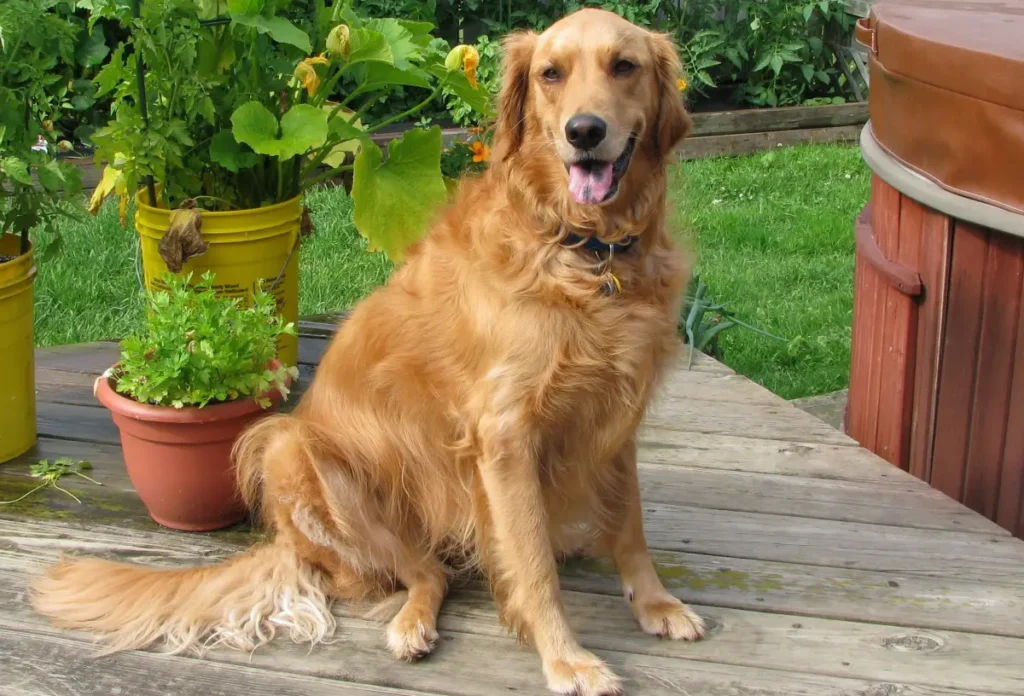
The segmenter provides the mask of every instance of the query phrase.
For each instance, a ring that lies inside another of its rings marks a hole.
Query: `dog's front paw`
[[[704,621],[685,604],[667,592],[664,596],[643,601],[637,596],[631,604],[634,614],[644,631],[649,634],[668,639],[694,641],[704,636],[706,630]]]
[[[438,638],[438,634],[435,628],[432,616],[421,616],[414,608],[406,606],[389,624],[386,630],[386,638],[389,651],[399,659],[407,661],[419,660],[432,652]]]
[[[582,651],[569,658],[552,660],[544,662],[544,672],[549,689],[559,694],[575,696],[621,696],[622,692],[621,679],[598,658],[589,652]]]

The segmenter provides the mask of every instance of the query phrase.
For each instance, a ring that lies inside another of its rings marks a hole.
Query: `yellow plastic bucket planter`
[[[201,236],[209,246],[206,252],[185,262],[181,274],[192,272],[195,280],[208,270],[215,273],[215,287],[221,294],[243,298],[243,302],[250,303],[253,292],[261,285],[276,297],[278,310],[286,321],[298,322],[298,270],[302,201],[300,196],[282,203],[256,209],[222,212],[202,212]],[[147,205],[148,197],[144,190],[136,194],[137,211],[134,224],[140,236],[144,281],[147,289],[161,289],[164,285],[159,278],[169,270],[158,250],[160,241],[169,228],[171,210]],[[283,335],[278,342],[278,359],[287,366],[296,366],[298,357],[297,337]]]
[[[15,235],[1,235],[0,240],[0,256],[17,256],[12,260],[0,264],[0,355],[4,355],[4,369],[0,379],[0,462],[6,462],[24,453],[34,445],[37,439],[34,376],[33,306],[36,269],[32,249],[20,256],[20,238]]]

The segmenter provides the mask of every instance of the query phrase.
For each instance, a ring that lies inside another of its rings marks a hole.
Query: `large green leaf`
[[[262,12],[265,5],[265,0],[228,0],[228,10],[231,15],[258,15]]]
[[[423,50],[421,46],[415,42],[413,34],[396,19],[373,19],[365,22],[364,29],[378,32],[382,35],[390,48],[392,64],[403,71],[412,67],[414,62],[422,58]]]
[[[106,43],[106,38],[102,30],[90,32],[86,38],[80,42],[75,51],[75,58],[79,65],[87,67],[91,67],[101,65],[110,52],[110,50]]]
[[[328,134],[327,112],[308,104],[299,104],[292,107],[283,116],[280,123],[268,109],[258,102],[248,102],[237,109],[232,116],[232,130],[235,140],[248,145],[257,153],[287,159],[303,153],[324,143]]]
[[[359,85],[359,90],[364,93],[398,85],[419,87],[426,89],[432,88],[428,73],[416,67],[412,67],[403,70],[385,63],[373,62],[366,65],[364,80]]]
[[[230,131],[222,130],[211,139],[210,150],[210,156],[212,160],[233,173],[255,166],[260,160],[260,156],[252,152],[244,151]]]
[[[277,42],[294,46],[307,54],[313,50],[308,34],[285,18],[276,16],[268,18],[261,15],[243,14],[232,13],[232,19],[235,23],[256,28],[259,33],[268,35]]]
[[[259,102],[251,101],[237,108],[231,118],[233,135],[238,142],[247,144],[257,152],[262,152],[257,145],[272,140],[276,140],[279,132],[279,124],[273,113]]]
[[[354,204],[354,221],[358,230],[368,241],[370,250],[382,250],[394,261],[401,261],[407,247],[423,235],[440,205],[446,201],[447,192],[440,169],[440,159],[442,144],[440,127],[434,126],[427,130],[418,128],[409,130],[399,139],[390,142],[387,160],[382,162],[382,151],[374,144],[364,145],[355,160],[352,193]]]
[[[350,53],[348,58],[349,64],[356,64],[368,61],[374,61],[387,63],[393,65],[394,59],[386,38],[380,32],[364,29],[355,29],[350,32]]]
[[[286,158],[303,153],[310,149],[324,144],[328,135],[328,114],[321,109],[307,104],[298,104],[290,108],[281,119],[281,156]]]

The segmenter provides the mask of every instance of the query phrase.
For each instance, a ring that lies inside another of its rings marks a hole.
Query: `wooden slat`
[[[683,160],[688,160],[713,157],[744,155],[785,146],[813,143],[827,143],[854,142],[858,140],[862,127],[858,125],[821,128],[813,128],[728,135],[717,135],[687,138],[677,149],[677,156]]]
[[[701,401],[694,399],[662,399],[653,404],[645,419],[645,425],[657,429],[719,434],[725,434],[784,441],[813,442],[843,446],[856,447],[857,443],[842,433],[815,417],[780,399],[773,404],[730,403],[728,408],[715,408],[716,401]]]
[[[712,509],[786,515],[874,524],[977,532],[987,534],[1006,534],[1004,529],[913,479],[900,482],[882,478],[872,482],[824,479],[642,463],[639,472],[645,501]],[[39,483],[29,475],[29,466],[39,460],[63,457],[88,461],[94,466],[89,475],[104,485],[100,487],[76,477],[65,478],[60,485],[83,501],[81,504],[56,489],[47,489],[1,511],[8,513],[35,513],[52,517],[78,516],[92,523],[117,522],[136,528],[153,526],[129,479],[119,446],[42,438],[33,451],[5,465],[0,474],[0,500],[13,500]]]
[[[1024,429],[1018,425],[1024,422],[1024,303],[1022,301],[1018,318],[1014,368],[1014,373],[1010,388],[1011,398],[1008,415],[1008,421],[1011,425],[1008,430],[1002,455],[1003,461],[996,521],[1019,536],[1024,536]]]
[[[299,344],[299,363],[309,365],[318,365],[323,356],[330,344],[330,340],[326,338],[317,338],[309,336],[301,336]]]
[[[919,266],[924,288],[920,304],[914,382],[914,409],[912,417],[909,469],[914,476],[926,481],[930,480],[939,369],[942,357],[949,264],[948,256],[951,240],[951,222],[945,215],[924,208],[908,198],[904,204],[910,207],[920,207],[923,218],[921,254]]]
[[[939,630],[954,630],[1024,638],[1024,614],[1019,609],[1024,601],[1024,588],[990,581],[982,582],[950,577],[936,578],[904,573],[869,571],[754,560],[681,552],[655,551],[653,555],[661,580],[667,589],[684,601],[703,605],[846,620],[893,624]],[[561,572],[562,587],[578,591],[600,593],[620,597],[622,589],[611,560],[598,558],[568,561]]]
[[[889,288],[884,278],[877,271],[871,270],[872,290],[869,296],[870,312],[865,319],[871,323],[870,359],[868,370],[867,405],[863,444],[873,452],[878,452],[878,421],[883,397],[882,390],[882,376],[885,361],[886,299]],[[900,193],[876,176],[872,181],[872,229],[875,240],[884,249],[890,245],[889,239],[898,235],[900,215]]]
[[[664,586],[685,601],[715,606],[840,619],[1024,637],[1024,587],[989,581],[979,582],[957,577],[929,577],[905,573],[869,571],[746,559],[684,552],[654,551],[653,556]],[[154,527],[125,534],[123,529],[109,524],[80,524],[77,520],[51,521],[0,521],[0,568],[16,575],[57,559],[60,553],[86,553],[109,557],[124,556],[141,563],[168,568],[216,561],[237,552],[253,540],[230,532],[182,535]],[[562,583],[566,588],[621,597],[621,585],[610,558],[589,558],[567,562],[562,568]]]
[[[727,511],[750,512],[893,526],[1006,535],[1005,530],[960,504],[916,481],[901,484],[894,481],[874,483],[817,479],[648,464],[640,464],[640,475],[643,501]]]
[[[984,290],[982,298],[982,321],[979,335],[977,369],[970,419],[971,426],[963,500],[967,506],[990,518],[996,517],[1005,439],[1008,428],[1022,426],[1021,422],[1014,424],[1009,421],[1010,390],[1013,380],[1015,343],[1017,338],[1024,272],[1024,242],[1018,238],[992,233],[990,237],[990,246],[986,260]]]
[[[865,481],[912,480],[908,475],[862,448],[796,441],[783,441],[742,436],[713,434],[645,426],[639,432],[638,444],[640,461],[651,463],[747,472],[839,480]]]
[[[861,126],[868,121],[868,102],[857,102],[837,105],[805,106],[711,112],[699,112],[692,114],[693,126],[692,137],[756,133],[842,126]]]
[[[884,354],[881,381],[886,392],[879,404],[876,450],[880,456],[903,469],[909,469],[909,444],[912,407],[914,365],[918,315],[915,299],[905,295],[888,283],[885,288],[886,307],[882,349]],[[899,228],[896,235],[887,235],[884,239],[883,251],[886,257],[907,268],[916,270],[920,251],[923,220],[920,207],[912,204],[905,196],[900,196]]]
[[[689,645],[658,641],[640,633],[621,599],[568,592],[564,596],[568,614],[584,645],[595,649],[626,677],[633,691],[642,688],[644,693],[678,693],[681,688],[704,694],[754,694],[774,685],[773,693],[878,693],[856,687],[856,681],[869,689],[889,684],[903,693],[1012,692],[1021,676],[1015,668],[1021,640],[945,632],[941,634],[882,625],[831,621],[697,606],[713,626],[709,640]],[[273,648],[248,654],[225,650],[211,652],[210,660],[378,684],[386,673],[388,685],[454,693],[496,694],[511,689],[540,693],[537,659],[527,647],[518,648],[497,622],[492,602],[484,592],[458,589],[448,598],[438,623],[444,642],[431,659],[407,669],[391,662],[381,646],[380,627],[364,622],[345,606],[337,607],[343,618],[335,647],[309,650],[280,641]],[[18,601],[20,583],[5,569],[0,574],[9,580],[0,587],[0,626],[60,635]],[[453,686],[472,674],[488,674],[487,682],[471,681],[468,689]],[[945,669],[934,669],[933,649],[942,649]],[[717,681],[726,670],[732,677],[727,690]],[[672,677],[671,689],[661,689],[664,677]],[[852,683],[830,684],[831,679],[856,680]],[[436,677],[446,673],[450,685],[446,686]],[[800,655],[809,655],[811,662],[802,662]],[[444,673],[431,671],[442,666]],[[651,679],[650,667],[658,677]]]
[[[945,631],[941,633],[883,625],[819,619],[717,608],[694,607],[713,624],[712,639],[685,646],[685,650],[672,641],[655,641],[639,632],[622,599],[566,592],[563,596],[570,622],[587,645],[602,649],[670,658],[685,655],[688,660],[758,668],[762,667],[883,682],[925,685],[935,688],[972,689],[1017,695],[1024,690],[1024,672],[1020,668],[1020,656],[1024,649],[1024,640]],[[498,623],[491,599],[481,592],[463,592],[447,605],[438,627],[499,637],[505,631]],[[935,654],[942,654],[942,666],[936,665]]]
[[[88,654],[96,648],[88,641],[67,637],[0,628],[0,682],[9,696],[169,696],[228,696],[419,696],[422,692],[359,684],[310,675],[271,671],[196,659],[144,652],[128,652],[103,660],[91,659]]]
[[[36,351],[36,368],[49,368],[98,375],[114,364],[118,360],[119,351],[117,342],[101,341],[99,342],[52,347]]]
[[[712,554],[740,558],[944,577],[954,576],[982,581],[989,580],[1024,586],[1024,542],[999,534],[989,535],[940,531],[818,520],[811,525],[806,518],[731,511],[725,512],[692,507],[645,503],[645,525],[649,547],[658,549]]]
[[[970,406],[974,389],[977,363],[970,356],[976,356],[982,320],[982,277],[988,246],[988,234],[968,225],[957,223],[954,232],[943,356],[939,380],[936,427],[931,484],[956,500],[962,500],[970,431]]]
[[[282,641],[251,653],[221,649],[208,652],[206,661],[242,667],[261,676],[267,671],[308,676],[436,693],[472,696],[494,696],[507,693],[546,694],[538,660],[532,648],[518,644],[497,625],[493,615],[485,613],[480,598],[455,596],[449,599],[438,623],[442,632],[441,645],[429,659],[413,664],[397,662],[384,650],[381,626],[350,616],[343,619],[333,644],[312,649]],[[670,644],[677,651],[670,657],[602,647],[584,628],[581,638],[585,646],[594,648],[624,680],[631,693],[668,696],[690,693],[712,696],[760,696],[769,688],[773,694],[833,694],[837,696],[874,696],[889,685],[899,693],[923,696],[966,692],[923,686],[782,670],[774,665],[765,668],[686,658],[688,645]],[[61,635],[28,611],[11,582],[0,588],[0,629],[32,630],[32,635]],[[665,652],[656,639],[644,636],[634,627],[620,646],[634,651],[639,642]],[[221,685],[221,693],[241,695],[229,683]],[[182,679],[189,678],[190,666],[181,668]],[[988,681],[995,681],[1001,676],[996,672]]]

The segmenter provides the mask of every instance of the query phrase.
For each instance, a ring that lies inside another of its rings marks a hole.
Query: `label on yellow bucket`
[[[32,250],[20,256],[20,238],[14,235],[0,235],[0,255],[17,257],[0,265],[0,353],[4,359],[3,379],[0,379],[0,464],[24,453],[34,445],[37,437],[34,374],[33,308],[33,286],[36,270]]]
[[[300,228],[302,209],[301,197],[283,203],[252,210],[202,213],[202,239],[210,245],[206,252],[185,262],[181,273],[191,272],[196,279],[208,270],[215,274],[214,287],[226,296],[242,298],[248,304],[256,288],[262,287],[276,297],[279,312],[287,322],[298,322],[298,271]],[[144,191],[136,196],[138,206],[135,221],[140,237],[144,276],[147,288],[162,289],[160,277],[169,270],[158,252],[159,242],[168,229],[170,211],[143,204]],[[278,359],[289,367],[298,363],[298,348],[296,336],[282,336],[278,345]]]

